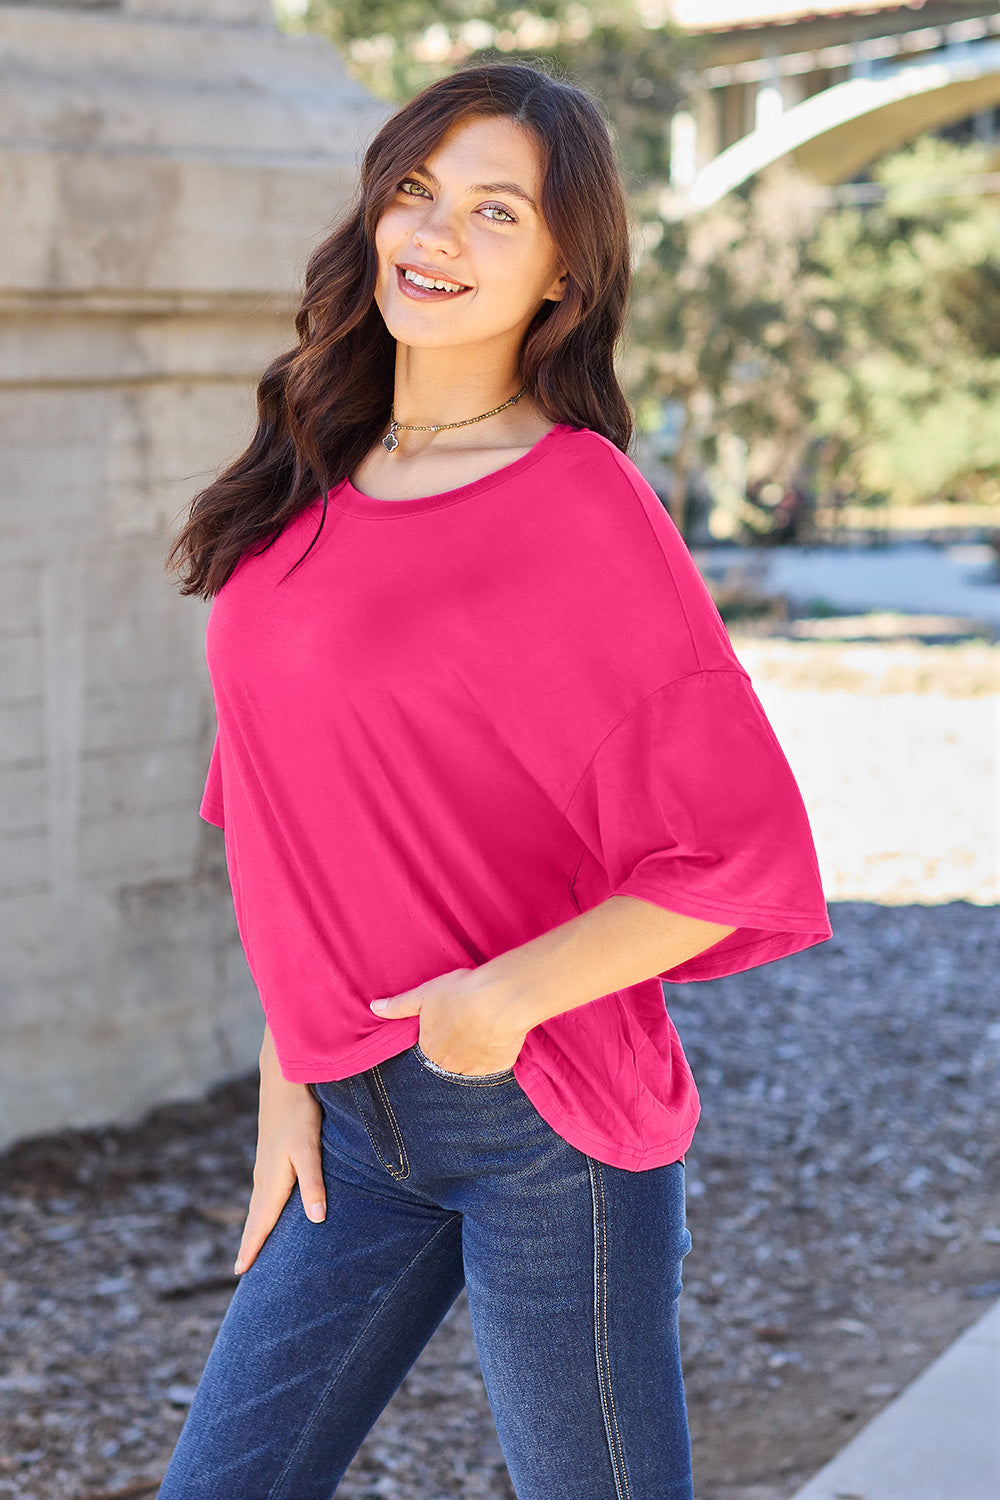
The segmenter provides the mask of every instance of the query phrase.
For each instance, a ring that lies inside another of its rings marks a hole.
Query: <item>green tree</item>
[[[930,498],[1000,500],[1000,197],[975,189],[999,164],[983,146],[959,146],[928,135],[882,161],[872,175],[886,196],[870,206],[827,213],[819,223],[814,252],[826,302],[835,317],[845,345],[845,358],[818,363],[810,383],[814,427],[827,436],[829,474],[860,494],[883,494],[902,504]]]
[[[721,437],[734,434],[746,445],[746,482],[773,480],[786,483],[801,472],[811,446],[816,405],[809,385],[817,363],[837,361],[842,342],[823,279],[811,262],[811,248],[822,211],[821,198],[799,175],[777,166],[746,189],[689,218],[671,219],[659,213],[647,194],[643,230],[647,251],[635,274],[627,385],[640,410],[654,420],[663,399],[679,404],[684,416],[671,462],[672,478],[668,504],[679,526],[683,520],[685,495],[691,476],[718,463]]]
[[[781,163],[707,211],[674,222],[658,211],[650,194],[640,198],[647,251],[636,275],[628,386],[636,401],[655,414],[664,398],[680,403],[684,415],[674,456],[671,508],[678,519],[689,475],[717,463],[722,437],[735,434],[746,444],[746,480],[805,481],[903,505],[934,498],[1000,500],[1000,212],[997,195],[977,191],[998,165],[982,147],[958,146],[928,135],[882,160],[872,172],[874,203],[846,207]]]

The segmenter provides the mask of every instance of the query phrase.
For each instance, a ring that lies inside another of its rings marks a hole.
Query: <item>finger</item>
[[[417,1015],[420,1013],[420,999],[411,991],[396,996],[379,998],[370,1002],[370,1008],[378,1016],[384,1018],[398,1018]]]
[[[325,1185],[322,1173],[320,1152],[318,1142],[308,1149],[304,1149],[292,1159],[298,1181],[302,1204],[307,1217],[313,1222],[323,1222],[326,1212],[326,1202]]]
[[[255,1186],[252,1193],[247,1217],[234,1267],[235,1274],[241,1275],[252,1265],[264,1242],[276,1223],[294,1185],[295,1178],[289,1161],[287,1173],[283,1173],[279,1179],[273,1179],[266,1185]]]

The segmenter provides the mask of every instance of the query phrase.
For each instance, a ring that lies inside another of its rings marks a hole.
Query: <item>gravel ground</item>
[[[829,943],[739,977],[665,988],[700,1084],[705,1112],[688,1161],[690,1231],[682,1322],[699,1500],[784,1500],[1000,1294],[1000,1030],[995,1007],[998,909],[983,902],[990,860],[976,853],[992,801],[989,718],[953,712],[974,702],[996,711],[996,647],[856,647],[757,641],[737,644],[804,789],[827,878],[835,937]],[[17,1145],[0,1160],[0,1329],[0,1495],[35,1500],[116,1500],[154,1494],[233,1285],[231,1268],[251,1179],[255,1081],[240,1080],[195,1103],[164,1106],[136,1127],[67,1132]],[[364,1444],[338,1493],[346,1500],[512,1500],[475,1357],[464,1299],[460,1298]],[[936,726],[932,787],[891,824],[878,819],[900,784],[886,769],[924,752],[912,736]],[[944,850],[920,843],[934,797],[957,782]],[[815,755],[828,755],[832,724],[841,738],[828,813]],[[836,699],[836,712],[815,726],[816,705]],[[914,719],[911,699],[932,700]]]

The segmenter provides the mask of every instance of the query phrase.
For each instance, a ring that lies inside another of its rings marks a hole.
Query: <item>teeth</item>
[[[404,278],[420,286],[430,289],[438,289],[455,292],[466,289],[460,285],[442,280],[433,280],[406,269],[403,273]]]

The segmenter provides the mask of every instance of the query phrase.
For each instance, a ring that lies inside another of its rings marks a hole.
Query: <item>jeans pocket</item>
[[[514,1079],[513,1067],[498,1072],[481,1075],[467,1075],[446,1070],[424,1054],[416,1042],[411,1050],[418,1063],[427,1071],[447,1081],[466,1086],[497,1085]]]
[[[357,1110],[377,1156],[384,1167],[394,1178],[403,1179],[410,1175],[410,1166],[400,1126],[390,1101],[379,1066],[375,1065],[369,1069],[348,1078],[347,1082]]]

